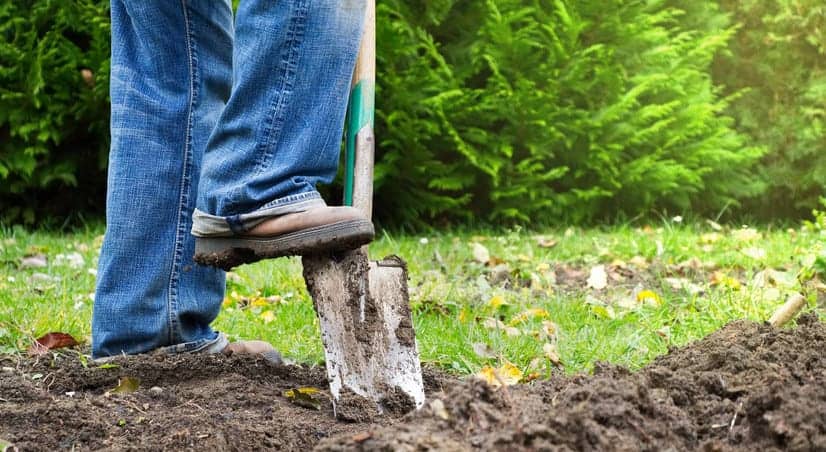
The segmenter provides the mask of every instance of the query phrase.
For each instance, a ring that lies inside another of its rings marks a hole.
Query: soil
[[[322,390],[319,411],[310,403],[294,404],[282,394],[287,390],[308,386],[326,388],[324,368],[275,365],[259,358],[236,356],[133,357],[120,359],[114,369],[84,368],[77,353],[70,352],[38,358],[0,357],[0,439],[14,443],[22,450],[309,450],[473,450],[699,450],[703,451],[768,450],[826,450],[826,326],[809,314],[800,318],[796,329],[778,330],[764,324],[736,321],[704,339],[666,354],[636,373],[608,364],[598,364],[593,375],[558,376],[550,380],[496,389],[476,380],[450,377],[428,368],[424,374],[429,400],[421,411],[402,414],[403,408],[381,416],[365,410],[347,415],[349,422],[334,420],[331,403]],[[140,387],[134,393],[106,393],[117,386],[120,376],[140,379]]]

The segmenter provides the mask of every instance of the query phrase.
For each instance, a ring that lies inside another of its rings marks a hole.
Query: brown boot
[[[371,241],[374,236],[374,226],[359,210],[352,207],[321,207],[301,212],[288,214],[267,220],[255,227],[245,234],[231,237],[196,237],[195,261],[201,264],[213,266],[227,270],[242,264],[255,262],[264,259],[286,256],[316,254],[354,249]]]

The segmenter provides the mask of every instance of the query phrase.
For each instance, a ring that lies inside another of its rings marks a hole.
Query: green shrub
[[[93,0],[74,0],[69,2],[57,0],[17,1],[5,0],[0,3],[0,203],[4,206],[0,215],[4,220],[33,222],[36,208],[83,205],[83,198],[88,193],[100,192],[105,155],[108,117],[108,77],[109,33],[108,2]]]
[[[742,96],[733,101],[728,112],[737,119],[737,129],[754,136],[754,140],[769,150],[762,162],[762,175],[770,184],[769,193],[753,206],[771,217],[794,215],[801,217],[817,206],[819,197],[826,194],[826,50],[826,5],[820,0],[804,0],[746,1],[722,0],[721,4],[741,26],[730,46],[730,51],[720,57],[715,65],[714,75],[718,83],[725,85],[729,93],[745,90]]]
[[[662,0],[581,2],[557,0],[380,0],[378,12],[379,75],[377,124],[376,207],[378,218],[404,224],[476,217],[491,221],[588,221],[669,209],[715,210],[761,191],[761,181],[750,176],[762,150],[748,145],[745,136],[732,130],[732,119],[724,114],[730,100],[720,95],[709,75],[710,62],[726,45],[733,32],[725,27],[726,19],[711,0],[691,1],[687,13]],[[4,217],[32,220],[32,206],[88,206],[102,200],[107,139],[108,3],[97,0],[34,0],[13,2],[6,0],[0,6],[0,194]]]
[[[714,56],[725,47],[732,30],[690,30],[680,24],[683,12],[660,1],[638,2],[580,2],[556,0],[522,0],[414,2],[387,0],[379,8],[379,70],[377,196],[381,214],[405,220],[442,215],[454,217],[469,213],[493,221],[585,221],[623,214],[649,213],[654,209],[714,210],[762,191],[761,182],[750,176],[762,150],[748,145],[746,137],[732,129],[732,119],[723,113],[728,105],[710,79],[709,68]]]

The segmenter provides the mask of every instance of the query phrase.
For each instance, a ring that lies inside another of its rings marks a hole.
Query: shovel
[[[303,257],[304,277],[320,322],[328,377],[335,414],[340,417],[343,406],[353,399],[352,394],[373,402],[378,412],[404,410],[421,407],[425,399],[418,350],[413,327],[407,287],[407,270],[403,260],[395,256],[370,262],[366,245],[360,249],[331,255],[313,255]],[[355,69],[346,126],[345,177],[344,203],[360,209],[370,219],[372,211],[374,148],[375,53],[375,1],[368,0],[364,33]]]

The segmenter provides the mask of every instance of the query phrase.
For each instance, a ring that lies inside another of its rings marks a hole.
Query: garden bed
[[[667,450],[826,450],[826,327],[811,314],[800,318],[798,328],[783,330],[740,320],[689,346],[673,349],[635,373],[607,364],[598,364],[593,375],[560,376],[526,384],[495,389],[475,379],[459,379],[428,369],[425,374],[429,401],[423,410],[405,415],[400,413],[349,415],[350,421],[335,421],[329,400],[322,392],[314,395],[321,403],[317,411],[311,403],[297,404],[283,393],[302,387],[326,388],[323,367],[275,366],[262,359],[235,356],[131,357],[105,369],[83,362],[79,353],[67,352],[38,358],[0,357],[0,439],[14,443],[22,450],[90,449],[177,450],[306,450],[314,446],[324,450]],[[140,382],[135,392],[110,393],[124,376]]]

